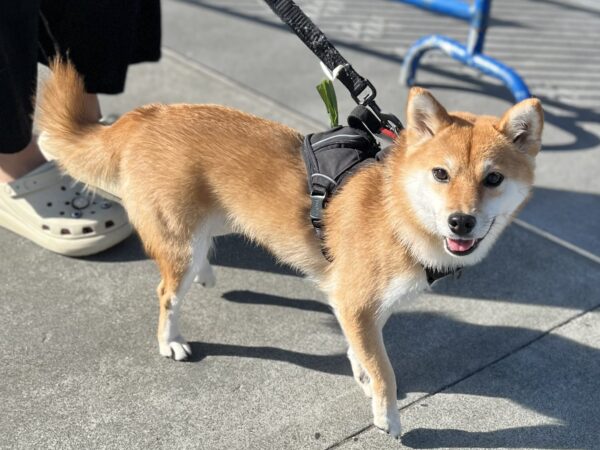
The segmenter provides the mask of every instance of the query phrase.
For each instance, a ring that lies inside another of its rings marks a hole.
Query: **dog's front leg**
[[[369,308],[362,309],[354,305],[336,307],[337,316],[349,344],[349,355],[355,372],[355,376],[360,378],[360,383],[367,394],[371,393],[372,405],[375,426],[387,432],[396,438],[400,436],[401,430],[399,414],[397,406],[397,396],[395,376],[384,345],[381,325],[376,316]],[[365,382],[369,383],[370,390],[361,384]],[[364,380],[364,371],[368,377],[368,381]]]

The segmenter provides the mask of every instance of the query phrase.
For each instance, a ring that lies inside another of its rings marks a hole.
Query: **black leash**
[[[374,134],[382,133],[393,140],[404,126],[395,115],[383,113],[375,101],[376,89],[370,81],[359,74],[337,50],[324,34],[292,0],[264,0],[273,11],[302,41],[324,64],[332,72],[339,67],[343,67],[336,76],[349,91],[353,99],[359,106],[357,115],[365,118],[365,123]]]

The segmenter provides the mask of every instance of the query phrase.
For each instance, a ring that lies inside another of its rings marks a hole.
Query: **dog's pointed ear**
[[[517,147],[519,151],[535,156],[539,151],[541,147],[541,139],[544,121],[542,105],[540,101],[534,98],[530,98],[522,101],[509,109],[502,117],[497,128]]]
[[[433,96],[429,91],[416,87],[412,87],[409,93],[407,104],[407,128],[409,144],[419,142],[430,138],[452,123],[452,119],[445,109]]]

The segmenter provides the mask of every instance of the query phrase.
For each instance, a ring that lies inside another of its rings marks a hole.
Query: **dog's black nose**
[[[449,227],[456,235],[463,236],[468,234],[472,232],[475,227],[476,223],[476,219],[474,216],[460,213],[454,213],[449,216],[448,221]]]

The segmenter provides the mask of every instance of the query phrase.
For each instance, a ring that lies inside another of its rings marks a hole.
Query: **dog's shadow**
[[[139,236],[135,233],[131,233],[133,234],[117,245],[97,254],[85,257],[80,259],[93,262],[104,263],[127,262],[142,261],[148,259]]]
[[[251,346],[211,343],[199,342],[189,342],[192,352],[188,362],[198,362],[210,356],[221,356],[249,358],[285,362],[324,373],[351,376],[351,370],[345,354],[318,355],[280,349],[281,348],[266,346]]]
[[[455,429],[432,429],[418,428],[405,433],[402,437],[403,444],[408,447],[428,449],[435,448],[568,448],[587,448],[578,444],[566,431],[567,426],[563,424],[549,424],[547,425],[515,427],[485,432],[471,432]]]
[[[481,432],[470,432],[454,429],[421,428],[412,430],[403,436],[403,444],[416,448],[516,448],[580,448],[591,431],[600,429],[600,404],[598,400],[596,375],[600,372],[600,350],[556,334],[548,334],[540,341],[541,331],[507,326],[484,326],[460,322],[438,314],[397,314],[391,319],[386,337],[387,348],[402,392],[424,392],[433,393],[442,389],[445,395],[461,395],[461,399],[453,402],[467,401],[465,414],[481,398],[483,405],[495,405],[490,398],[508,400],[519,407],[503,409],[516,417],[522,415],[535,420],[539,425],[510,428]],[[515,350],[529,343],[530,347],[516,354]]]
[[[302,276],[297,271],[276,261],[274,257],[241,235],[233,234],[215,238],[213,249],[210,255],[211,264],[219,266],[248,269],[292,276]],[[98,254],[85,257],[80,259],[101,263],[130,262],[148,259],[139,236],[134,232],[132,235],[119,244]]]
[[[190,363],[200,361],[209,356],[236,356],[286,362],[312,370],[333,374],[346,375],[352,375],[345,354],[317,355],[285,350],[275,347],[263,347],[195,342],[189,342],[192,349],[192,355],[189,359]],[[311,299],[290,299],[268,294],[254,292],[245,290],[239,291],[229,291],[223,294],[223,299],[242,305],[254,305],[277,306],[320,313],[333,316],[331,308],[325,304]],[[329,324],[339,329],[333,319]]]
[[[392,315],[384,331],[386,346],[398,380],[399,398],[410,392],[419,392],[452,394],[505,399],[520,405],[514,414],[519,414],[522,408],[551,420],[553,424],[502,429],[483,432],[471,432],[454,429],[414,429],[403,435],[403,444],[415,448],[447,447],[452,448],[517,448],[572,448],[578,437],[587,430],[600,429],[600,404],[597,400],[597,385],[594,374],[600,373],[600,351],[559,335],[549,333],[529,355],[520,354],[498,369],[493,363],[484,376],[477,376],[478,372],[495,361],[503,360],[513,353],[514,349],[539,340],[543,333],[538,330],[507,326],[486,326],[464,323],[442,314],[427,312],[405,312]],[[196,363],[209,356],[219,356],[262,359],[290,363],[310,370],[351,377],[351,368],[345,354],[315,355],[268,346],[252,346],[197,342],[190,342],[193,353],[191,361]],[[334,317],[326,306],[311,300],[297,300],[245,291],[236,291],[224,294],[228,299],[240,303],[241,309],[246,304],[288,307],[330,315],[331,327],[337,327]],[[349,388],[359,389],[349,380]],[[250,300],[242,302],[243,295]]]

